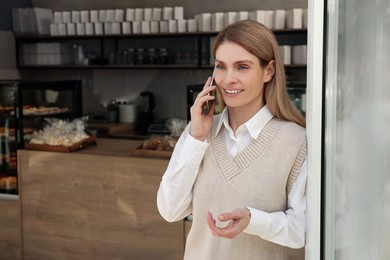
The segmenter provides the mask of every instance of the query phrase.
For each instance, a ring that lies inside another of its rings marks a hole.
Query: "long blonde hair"
[[[287,90],[286,85],[284,65],[281,56],[278,43],[272,31],[262,24],[258,22],[249,20],[240,21],[226,27],[218,35],[214,43],[213,54],[215,58],[216,51],[220,45],[227,41],[236,43],[258,58],[262,67],[266,67],[274,59],[275,72],[273,77],[269,82],[264,85],[264,102],[273,114],[276,117],[283,120],[294,122],[304,127],[306,124],[304,117],[293,104],[290,99]]]

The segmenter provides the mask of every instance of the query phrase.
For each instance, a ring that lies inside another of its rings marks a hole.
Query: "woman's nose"
[[[226,71],[225,78],[224,80],[228,83],[233,83],[237,82],[237,76],[234,70],[229,69],[229,70]]]

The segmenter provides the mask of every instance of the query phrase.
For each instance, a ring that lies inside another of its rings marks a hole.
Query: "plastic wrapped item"
[[[176,118],[172,118],[167,120],[166,119],[165,125],[170,131],[171,132],[171,136],[178,137],[179,137],[184,130],[187,124],[187,121],[183,119]]]
[[[89,137],[85,132],[85,128],[86,124],[83,118],[75,119],[69,122],[67,121],[55,118],[44,118],[49,124],[42,130],[33,132],[30,143],[35,144],[43,144],[57,146],[70,146],[83,140]]]

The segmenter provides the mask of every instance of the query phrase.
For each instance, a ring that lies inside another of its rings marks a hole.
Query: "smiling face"
[[[216,51],[215,66],[215,80],[216,84],[219,88],[221,96],[228,107],[230,112],[239,113],[243,116],[249,118],[261,109],[264,105],[263,97],[264,91],[264,83],[265,83],[271,80],[274,73],[274,65],[272,60],[268,65],[262,67],[258,58],[236,43],[226,41],[220,45]]]

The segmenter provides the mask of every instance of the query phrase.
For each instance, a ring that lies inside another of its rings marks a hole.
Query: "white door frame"
[[[308,207],[308,219],[307,240],[305,252],[305,260],[317,260],[321,259],[321,177],[322,171],[321,167],[322,157],[322,121],[323,77],[324,19],[324,9],[325,7],[324,0],[308,0],[308,44],[307,67],[307,126],[308,148],[309,152],[308,157],[308,166],[309,172],[307,185]]]

